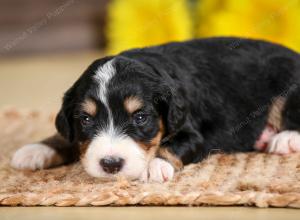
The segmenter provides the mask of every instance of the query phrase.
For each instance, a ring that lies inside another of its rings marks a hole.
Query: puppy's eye
[[[80,118],[80,121],[83,126],[87,126],[91,124],[92,122],[92,120],[90,116],[86,115],[82,115]]]
[[[134,123],[138,125],[142,125],[146,123],[148,118],[148,114],[147,116],[144,112],[138,112],[133,115],[133,119]]]

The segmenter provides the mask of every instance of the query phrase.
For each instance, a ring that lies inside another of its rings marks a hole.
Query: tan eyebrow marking
[[[94,116],[95,116],[97,112],[97,108],[96,104],[93,100],[89,99],[87,99],[80,105],[82,106],[82,110],[89,114],[89,115]]]
[[[131,96],[127,98],[126,98],[124,102],[124,106],[125,108],[128,113],[132,113],[140,109],[141,107],[142,109],[143,103],[140,99],[140,98],[132,96]]]

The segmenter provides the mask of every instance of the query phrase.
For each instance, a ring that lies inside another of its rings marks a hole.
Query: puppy
[[[237,152],[247,152],[255,150],[255,144],[259,142],[257,149],[262,149],[259,139],[268,145],[267,151],[275,153],[288,153],[300,151],[300,80],[300,58],[299,54],[279,45],[262,41],[236,38],[210,38],[177,43],[170,43],[159,46],[129,50],[114,56],[107,57],[94,61],[83,74],[65,94],[61,109],[56,118],[56,125],[58,134],[39,143],[24,146],[15,153],[12,159],[12,166],[19,169],[43,169],[75,161],[80,159],[87,173],[94,177],[111,178],[122,176],[132,179],[161,182],[171,180],[176,170],[180,170],[184,165],[201,161],[211,153],[222,152],[228,153]],[[263,132],[274,108],[279,104],[277,114],[281,122],[276,131],[266,137]]]

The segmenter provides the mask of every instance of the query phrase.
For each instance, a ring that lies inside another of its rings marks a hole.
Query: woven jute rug
[[[141,183],[137,181],[128,181],[123,179],[113,182],[105,182],[87,175],[79,163],[47,170],[37,171],[18,171],[11,168],[9,164],[12,153],[21,145],[33,142],[52,134],[54,130],[54,115],[36,111],[18,111],[10,109],[0,111],[0,205],[13,206],[19,205],[28,206],[95,206],[118,205],[242,205],[262,207],[287,207],[300,208],[300,153],[287,156],[270,155],[259,153],[225,155],[221,154],[213,155],[201,163],[187,166],[183,171],[177,173],[173,181],[162,184],[154,183]]]

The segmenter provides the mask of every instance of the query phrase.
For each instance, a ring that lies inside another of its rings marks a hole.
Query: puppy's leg
[[[267,150],[268,152],[282,154],[286,154],[294,152],[300,152],[300,90],[299,86],[293,86],[289,92],[287,99],[282,112],[282,131],[274,136],[269,143]]]
[[[141,181],[146,182],[159,182],[161,183],[167,181],[172,180],[175,171],[173,166],[167,161],[163,159],[156,157],[149,162],[149,164],[147,168],[142,174],[140,178]]]
[[[146,182],[148,181],[153,182],[163,182],[167,181],[172,180],[174,175],[175,171],[182,169],[183,165],[180,159],[166,147],[161,147],[158,151],[157,156],[149,162],[149,164],[147,168],[142,174],[140,178],[141,181]]]
[[[268,124],[264,129],[261,134],[259,138],[256,141],[254,146],[256,150],[260,151],[264,151],[266,150],[271,139],[275,136],[277,132],[272,125]]]
[[[267,152],[281,154],[287,154],[295,152],[300,152],[300,133],[297,131],[293,131],[285,130],[287,131],[283,131],[273,137],[269,143],[267,150]]]
[[[190,127],[186,126],[183,130],[179,132],[173,137],[169,140],[165,141],[163,145],[157,150],[156,158],[150,161],[148,168],[142,175],[141,180],[146,181],[164,182],[173,178],[175,171],[182,169],[184,165],[200,161],[207,156],[207,152],[205,148],[203,148],[203,140],[202,136]]]
[[[27,169],[31,170],[44,169],[60,165],[66,163],[74,161],[76,157],[76,148],[69,143],[62,137],[58,134],[50,137],[38,143],[25,145],[16,151],[13,156],[11,162],[11,166],[17,169]]]

